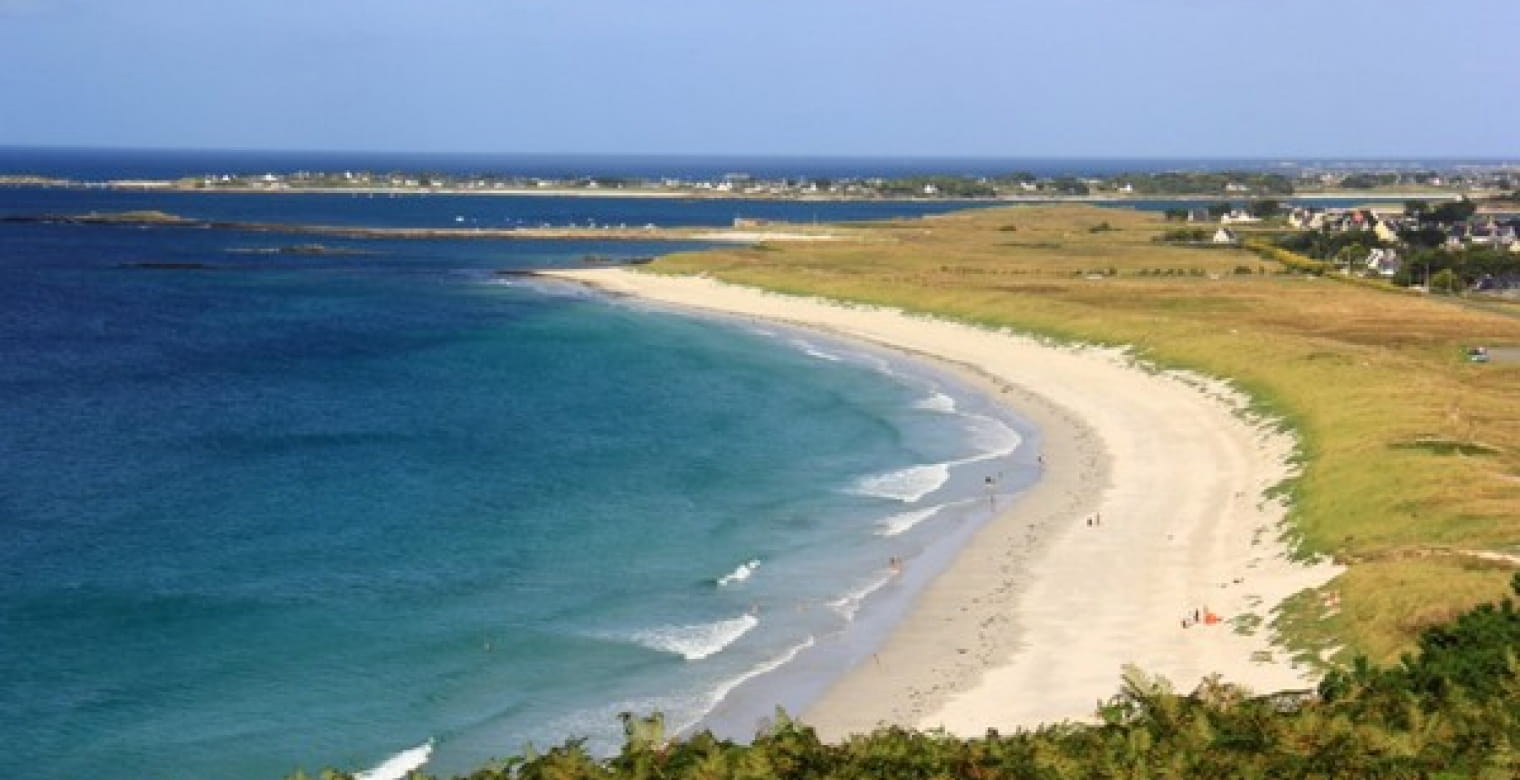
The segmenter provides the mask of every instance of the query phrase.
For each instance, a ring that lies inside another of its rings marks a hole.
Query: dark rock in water
[[[117,268],[148,270],[215,270],[215,266],[202,263],[151,262],[142,262],[138,263],[120,263]]]
[[[498,269],[493,273],[498,276],[533,276],[537,275],[536,269]]]

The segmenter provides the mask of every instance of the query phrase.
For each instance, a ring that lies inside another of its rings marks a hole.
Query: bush
[[[1515,777],[1520,762],[1511,748],[1520,738],[1520,685],[1515,657],[1520,648],[1520,613],[1509,598],[1479,607],[1421,633],[1416,651],[1391,668],[1375,667],[1364,658],[1327,674],[1315,690],[1285,691],[1257,696],[1213,676],[1189,693],[1177,693],[1166,680],[1126,668],[1117,694],[1098,705],[1095,724],[1065,723],[1005,734],[994,731],[964,740],[940,733],[885,726],[833,745],[819,740],[814,730],[781,714],[748,747],[704,733],[667,741],[659,717],[624,717],[627,740],[620,754],[605,760],[591,758],[577,740],[545,752],[515,757],[467,776],[473,780],[553,778],[941,778],[964,777]],[[1520,575],[1514,576],[1511,588],[1520,595]]]
[[[1181,243],[1192,243],[1209,241],[1213,235],[1209,230],[1201,228],[1179,228],[1165,231],[1155,239],[1160,242]]]

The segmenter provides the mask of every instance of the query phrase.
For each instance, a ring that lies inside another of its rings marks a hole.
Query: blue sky
[[[0,145],[23,145],[494,152],[1014,156],[1520,156],[1520,3],[1515,0],[1209,0],[440,0],[0,0]]]

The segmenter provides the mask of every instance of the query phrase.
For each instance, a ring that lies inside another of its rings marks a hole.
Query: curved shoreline
[[[1144,371],[1113,349],[1051,347],[1029,338],[891,310],[779,295],[695,277],[667,277],[610,269],[545,273],[666,304],[776,320],[868,341],[951,364],[1043,430],[1046,470],[1040,481],[982,529],[916,602],[875,657],[838,681],[803,717],[829,739],[887,724],[943,729],[964,736],[1092,716],[1097,702],[1114,694],[1128,663],[1189,689],[1209,673],[1259,691],[1305,686],[1313,674],[1292,664],[1259,627],[1278,603],[1302,589],[1319,586],[1339,572],[1335,566],[1292,564],[1278,536],[1285,509],[1263,493],[1286,477],[1292,438],[1239,415],[1245,399],[1222,383],[1182,373]],[[1196,609],[1216,612],[1225,622],[1183,628],[1182,620]],[[1011,554],[1033,552],[1027,569]]]

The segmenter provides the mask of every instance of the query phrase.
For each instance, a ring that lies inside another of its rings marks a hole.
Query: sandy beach
[[[1042,429],[1044,471],[1039,482],[993,519],[927,589],[878,653],[837,682],[802,718],[830,739],[887,723],[946,731],[964,736],[1092,716],[1096,704],[1117,692],[1123,668],[1131,663],[1188,691],[1210,673],[1258,691],[1306,687],[1313,677],[1268,640],[1272,607],[1296,592],[1323,584],[1339,571],[1332,564],[1294,565],[1278,538],[1285,509],[1262,494],[1287,475],[1292,438],[1239,414],[1245,400],[1219,381],[1138,367],[1119,350],[1054,346],[1021,336],[890,310],[772,294],[697,277],[666,277],[615,268],[547,274],[662,303],[785,322],[884,345],[950,364]],[[1195,612],[1220,618],[1188,625]]]

